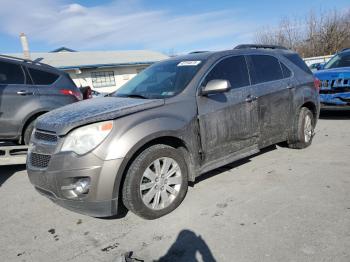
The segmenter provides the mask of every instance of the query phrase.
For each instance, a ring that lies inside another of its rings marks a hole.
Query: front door
[[[251,92],[248,72],[245,57],[243,56],[231,56],[220,61],[216,64],[206,77],[201,85],[204,87],[210,80],[228,80],[232,86],[231,90],[224,93],[220,93],[203,96],[199,95],[197,99],[201,144],[205,163],[209,163],[219,159],[229,158],[243,150],[248,149],[256,144],[258,139],[258,134],[257,130],[258,126],[257,105],[257,101],[251,96]]]

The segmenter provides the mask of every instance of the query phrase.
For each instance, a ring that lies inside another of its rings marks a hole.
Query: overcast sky
[[[281,18],[289,15],[294,16],[303,16],[311,10],[317,11],[335,8],[342,10],[350,8],[350,0],[307,0],[277,1],[245,0],[241,1],[219,0],[214,1],[198,0],[179,0],[175,1],[155,0],[119,0],[115,1],[95,0],[80,0],[76,1],[64,0],[0,0],[0,53],[20,52],[21,48],[18,36],[22,31],[28,35],[31,51],[49,51],[61,46],[65,46],[77,50],[113,50],[150,49],[165,52],[185,52],[193,50],[212,50],[232,48],[235,44],[252,42],[256,31],[264,25],[275,26]]]

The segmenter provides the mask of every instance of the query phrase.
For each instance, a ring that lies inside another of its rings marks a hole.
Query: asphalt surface
[[[28,180],[24,165],[0,166],[0,261],[118,261],[120,255],[128,251],[134,251],[133,256],[148,261],[338,261],[350,262],[350,113],[341,113],[326,114],[319,122],[312,146],[304,150],[293,150],[282,147],[271,147],[265,152],[206,174],[191,188],[181,206],[169,215],[153,221],[146,221],[129,212],[124,217],[117,219],[97,219],[73,213],[57,206],[35,192]]]

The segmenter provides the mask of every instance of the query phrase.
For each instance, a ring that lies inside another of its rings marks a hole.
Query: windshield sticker
[[[196,66],[200,64],[202,62],[200,61],[184,61],[180,62],[177,66]]]

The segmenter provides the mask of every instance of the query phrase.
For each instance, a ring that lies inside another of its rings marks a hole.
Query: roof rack
[[[197,54],[210,52],[208,51],[193,51],[188,54]]]
[[[4,58],[13,60],[25,63],[37,65],[52,69],[56,69],[57,70],[56,68],[47,64],[41,63],[42,62],[38,62],[42,60],[43,59],[37,58],[37,59],[33,61],[29,59],[22,58],[16,57],[0,54],[0,58]]]
[[[289,50],[285,47],[276,45],[270,45],[254,44],[242,44],[237,46],[233,49],[276,49]]]

